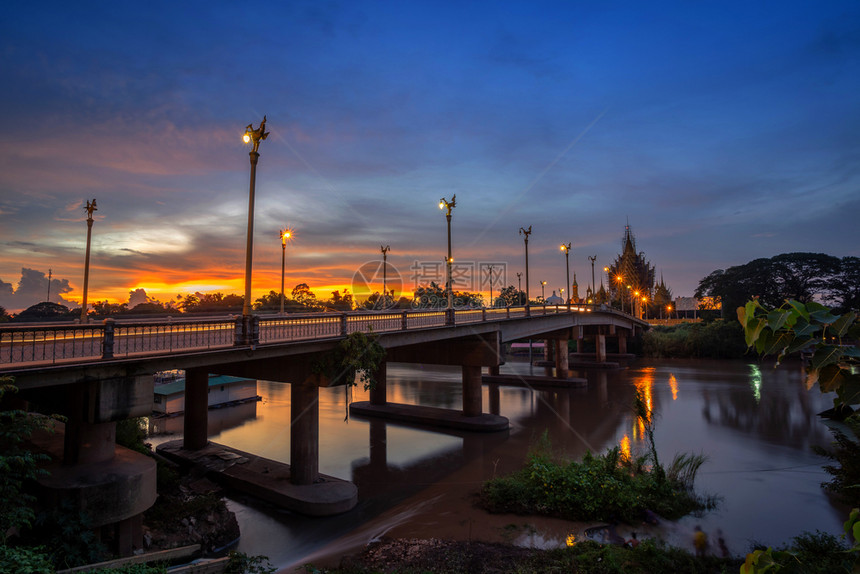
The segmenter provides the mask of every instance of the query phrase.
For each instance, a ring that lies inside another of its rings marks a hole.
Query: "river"
[[[274,510],[259,502],[240,497],[228,501],[240,524],[242,536],[236,550],[268,556],[274,566],[290,571],[309,560],[328,564],[381,535],[499,540],[544,547],[563,545],[570,536],[581,537],[584,525],[534,517],[489,516],[474,506],[474,495],[486,479],[518,469],[535,440],[546,431],[555,451],[570,458],[620,445],[642,453],[646,447],[632,407],[637,388],[653,411],[655,437],[661,461],[668,464],[677,452],[702,453],[709,458],[698,474],[697,490],[721,497],[717,510],[654,526],[633,526],[640,538],[654,536],[691,549],[693,527],[700,524],[714,542],[719,531],[733,555],[745,554],[753,541],[777,547],[805,530],[838,534],[847,515],[819,486],[830,478],[821,467],[826,461],[812,452],[812,445],[829,445],[833,438],[818,413],[832,406],[832,397],[805,388],[799,362],[776,368],[769,362],[640,359],[622,370],[572,372],[589,380],[586,388],[552,391],[484,385],[484,409],[510,418],[509,432],[481,434],[439,432],[347,416],[348,402],[369,398],[360,387],[320,389],[320,472],[355,482],[359,488],[359,505],[347,514],[326,518],[308,518]],[[287,384],[259,381],[260,402],[210,412],[210,440],[289,463],[290,390]],[[388,368],[388,401],[461,409],[460,368],[391,364]],[[154,443],[175,439],[182,428],[180,417],[162,422],[160,430],[175,433],[150,437]],[[529,364],[513,357],[500,372],[528,374]]]

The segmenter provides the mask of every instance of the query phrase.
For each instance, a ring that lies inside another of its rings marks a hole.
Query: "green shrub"
[[[0,544],[0,572],[38,574],[53,574],[55,570],[43,547],[13,547]]]
[[[642,352],[647,356],[657,358],[742,358],[747,351],[742,328],[734,321],[717,320],[709,323],[683,323],[673,326],[654,326],[642,336]]]
[[[531,453],[524,468],[506,477],[495,478],[485,483],[481,492],[482,504],[492,512],[539,513],[574,520],[618,520],[632,523],[641,520],[647,509],[669,519],[675,519],[695,511],[712,508],[715,501],[699,497],[688,487],[693,477],[687,477],[685,481],[663,477],[652,469],[645,468],[642,458],[627,461],[616,447],[599,456],[587,452],[581,462],[558,463],[541,454]]]

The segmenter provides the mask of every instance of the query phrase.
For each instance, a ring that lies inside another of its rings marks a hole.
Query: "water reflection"
[[[388,521],[373,532],[410,524],[423,525],[440,536],[464,526],[463,509],[485,479],[519,469],[530,447],[545,431],[557,453],[577,460],[587,449],[597,453],[617,445],[628,455],[645,447],[633,406],[637,390],[643,395],[650,414],[660,457],[668,461],[678,452],[704,453],[709,459],[700,472],[698,484],[706,491],[725,497],[718,511],[693,519],[709,532],[722,529],[731,552],[746,552],[750,539],[777,546],[805,529],[840,532],[844,509],[833,506],[818,485],[829,478],[819,467],[825,462],[811,452],[811,444],[829,444],[831,438],[815,414],[830,406],[831,398],[805,390],[799,366],[772,368],[743,363],[698,361],[640,361],[623,371],[573,372],[574,376],[588,377],[586,388],[545,390],[490,385],[483,387],[484,410],[510,418],[510,433],[477,434],[442,432],[346,416],[348,401],[369,399],[361,387],[349,394],[344,388],[320,389],[320,472],[353,481],[359,486],[359,504],[352,512],[336,517],[310,519],[275,510],[248,499],[229,503],[238,515],[243,533],[238,549],[251,554],[265,554],[279,567],[300,560],[330,541],[354,531],[363,523],[385,513]],[[210,428],[210,439],[272,459],[289,462],[290,390],[287,384],[259,381],[258,390],[264,401],[250,404],[256,411],[233,414]],[[457,409],[462,408],[461,368],[388,365],[389,401]],[[563,546],[572,534],[568,523],[544,521],[529,539],[537,545],[552,540]],[[693,524],[683,521],[651,530],[637,528],[641,535],[661,535],[674,542],[691,544]],[[502,367],[502,373],[529,374],[529,364],[512,360]],[[221,411],[210,411],[210,425],[221,416]],[[350,544],[364,541],[357,533]]]

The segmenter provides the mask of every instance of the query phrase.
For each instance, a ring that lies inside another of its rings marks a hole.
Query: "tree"
[[[353,309],[353,296],[346,288],[343,295],[340,294],[339,290],[332,291],[332,296],[326,303],[327,306],[336,310],[343,311],[349,311]]]
[[[280,293],[275,292],[273,289],[269,293],[256,299],[254,305],[255,310],[280,310]],[[289,300],[285,298],[285,303]]]
[[[856,257],[843,257],[840,263],[840,271],[830,285],[830,295],[827,300],[836,306],[834,311],[841,312],[845,312],[849,310],[860,310],[860,258]]]
[[[292,299],[296,301],[299,304],[309,309],[316,309],[320,306],[315,295],[311,290],[307,283],[300,283],[293,288],[291,293]]]
[[[8,322],[11,318],[4,307],[0,306],[0,323],[4,322]]]
[[[243,304],[244,298],[238,295],[232,294],[225,295],[220,292],[206,293],[196,292],[185,296],[185,297],[178,305],[184,312],[189,313],[210,312],[221,313],[233,311],[241,311]]]
[[[420,286],[414,291],[413,302],[413,306],[417,308],[445,308],[447,305],[447,293],[435,282],[431,281],[427,287]]]
[[[97,302],[92,305],[92,311],[88,313],[99,317],[105,317],[120,314],[127,312],[127,303],[117,304],[109,303],[106,299],[105,301]]]
[[[517,306],[525,304],[525,293],[512,285],[502,288],[497,297],[496,298],[496,304],[506,306]]]
[[[61,320],[69,320],[75,318],[74,312],[64,305],[48,302],[41,302],[30,307],[15,316],[14,321],[19,321],[23,322]]]
[[[793,299],[805,303],[811,301],[816,297],[824,299],[828,296],[829,286],[836,278],[840,270],[839,259],[828,255],[812,253],[788,253],[769,258],[756,259],[745,264],[715,271],[701,280],[694,294],[698,298],[711,297],[722,306],[723,317],[731,316],[734,309],[755,297],[764,305],[770,307],[778,307],[787,299]]]

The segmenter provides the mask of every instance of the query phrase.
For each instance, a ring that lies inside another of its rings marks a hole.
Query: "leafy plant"
[[[48,556],[42,547],[16,547],[0,544],[0,572],[39,574],[54,574],[55,570]]]
[[[623,457],[617,447],[597,456],[587,452],[580,463],[554,460],[546,447],[546,436],[539,443],[539,448],[531,452],[523,469],[505,477],[495,478],[484,483],[481,494],[482,503],[489,510],[495,512],[535,513],[556,516],[573,520],[619,520],[633,523],[642,519],[646,510],[668,518],[678,518],[695,511],[714,508],[715,500],[697,496],[691,489],[695,473],[691,466],[686,483],[668,478],[666,472],[652,460],[650,467],[645,463],[650,457],[630,459]]]
[[[357,373],[366,390],[376,386],[375,373],[385,358],[386,352],[374,335],[373,330],[368,326],[370,331],[366,333],[357,331],[350,334],[342,340],[334,350],[324,354],[312,364],[312,372],[328,377],[334,385],[345,384],[354,386]]]
[[[5,543],[10,533],[31,527],[35,518],[33,507],[35,497],[24,491],[25,482],[45,475],[46,471],[38,468],[38,464],[49,459],[47,455],[34,453],[24,447],[24,442],[37,430],[53,430],[53,419],[16,409],[0,411],[0,543]],[[0,404],[8,395],[18,392],[11,379],[3,376],[0,380]]]
[[[225,574],[272,574],[278,569],[271,566],[266,556],[259,555],[255,556],[250,556],[244,553],[232,551],[229,554],[229,560],[225,569]]]
[[[827,307],[816,302],[802,303],[791,299],[777,309],[767,309],[756,298],[737,309],[738,318],[744,329],[746,344],[762,355],[777,355],[777,365],[787,354],[803,351],[814,351],[807,367],[806,387],[810,388],[817,382],[822,392],[836,392],[835,404],[860,404],[860,372],[856,371],[860,363],[860,346],[844,344],[849,340],[857,341],[860,337],[860,324],[854,311],[850,311],[842,315],[833,314]]]

